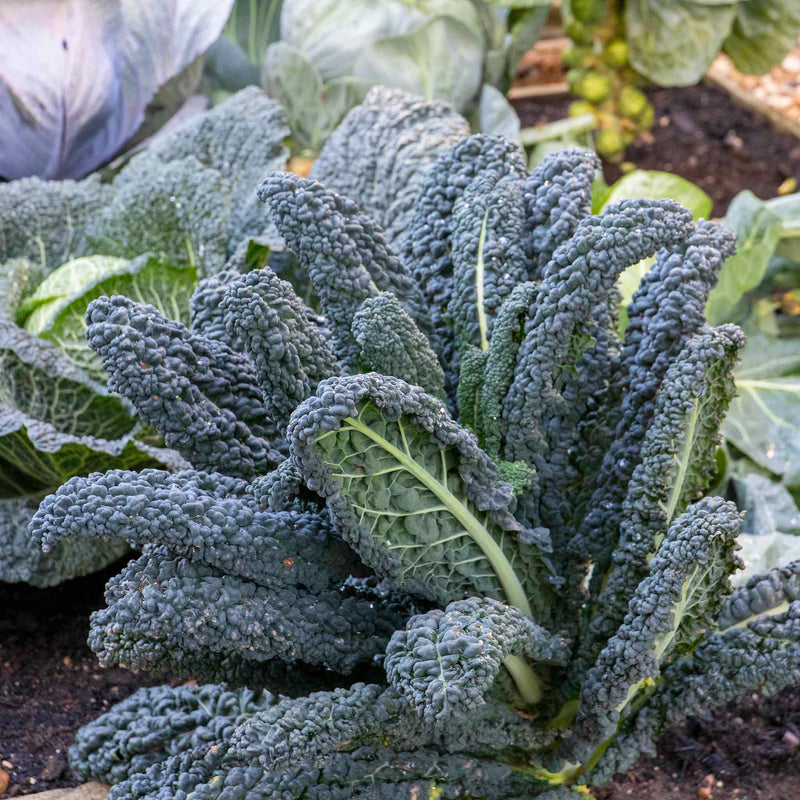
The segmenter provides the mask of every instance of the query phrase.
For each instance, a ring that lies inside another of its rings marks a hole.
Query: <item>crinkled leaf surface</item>
[[[234,0],[28,0],[5,0],[0,9],[0,175],[8,179],[37,175],[48,178],[83,177],[113,156],[142,123],[146,107],[158,88],[204,52],[220,34]]]
[[[110,185],[101,183],[97,175],[82,181],[45,181],[35,177],[0,183],[0,264],[12,259],[25,258],[30,261],[30,280],[34,283],[44,277],[47,271],[87,252],[85,229],[89,220],[111,201],[115,191]]]
[[[480,132],[503,135],[510,140],[515,142],[519,140],[520,122],[516,112],[503,93],[490,84],[484,83],[481,89],[480,99],[478,108],[479,126]]]
[[[646,198],[651,199],[672,199],[691,211],[695,219],[707,218],[711,215],[712,203],[711,198],[701,189],[687,180],[671,173],[654,170],[634,170],[621,178],[606,190],[599,203],[593,205],[593,211],[598,214],[605,208],[624,199]],[[641,261],[625,270],[621,275],[617,285],[622,298],[620,326],[622,332],[627,326],[627,306],[630,302],[642,279],[654,263],[654,257]]]
[[[535,618],[546,619],[552,599],[547,566],[537,545],[546,550],[550,543],[539,542],[530,534],[528,546],[520,542],[521,527],[507,510],[514,502],[510,486],[499,481],[497,469],[469,433],[450,418],[440,401],[397,379],[372,373],[321,382],[316,395],[303,403],[292,416],[288,430],[292,456],[309,484],[326,497],[344,537],[358,550],[364,562],[412,590],[444,602],[476,595],[497,598],[531,615],[532,607],[543,612]],[[534,551],[527,561],[525,550]]]
[[[108,469],[127,469],[183,462],[173,452],[149,447],[134,438],[135,430],[128,434],[112,440],[98,438],[89,434],[78,436],[62,433],[51,424],[30,418],[18,411],[11,411],[0,405],[0,499],[40,493],[58,487],[71,477]]]
[[[91,301],[101,296],[123,295],[154,306],[166,317],[189,324],[189,302],[197,281],[196,267],[185,265],[172,266],[166,259],[147,254],[130,261],[114,258],[92,257],[76,260],[84,263],[70,262],[49,276],[55,281],[60,281],[62,269],[65,282],[72,276],[77,277],[78,286],[62,286],[64,293],[56,296],[36,308],[24,323],[27,331],[51,342],[74,363],[97,381],[105,383],[106,377],[98,358],[89,347],[85,337],[87,308]],[[86,261],[98,270],[86,269],[88,281],[81,284],[81,272]],[[45,299],[50,297],[49,291],[60,288],[51,284],[45,288]]]

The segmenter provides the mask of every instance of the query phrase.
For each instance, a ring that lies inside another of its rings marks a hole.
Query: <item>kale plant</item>
[[[106,373],[85,339],[85,312],[91,300],[118,293],[154,304],[167,317],[190,324],[190,299],[198,282],[222,269],[245,269],[248,246],[263,257],[277,234],[253,194],[265,171],[282,168],[288,154],[281,141],[288,132],[280,106],[252,87],[158,141],[130,161],[109,184],[95,176],[79,182],[27,178],[0,185],[0,580],[49,585],[100,568],[124,552],[124,543],[66,542],[46,556],[30,542],[26,528],[41,498],[74,475],[86,475],[98,469],[189,466],[174,452],[164,449],[154,431],[145,429],[130,402],[108,391]]]
[[[501,136],[463,137],[434,162],[392,242],[365,208],[389,206],[394,194],[382,170],[400,165],[408,139],[382,137],[370,108],[353,111],[347,152],[324,150],[317,170],[346,163],[350,196],[285,172],[266,175],[257,193],[299,264],[293,285],[268,268],[254,270],[203,296],[204,318],[190,331],[151,306],[120,297],[100,297],[89,306],[87,337],[117,390],[193,465],[181,472],[113,470],[72,479],[42,503],[30,530],[47,548],[69,537],[125,538],[143,552],[107,585],[107,608],[93,614],[90,641],[101,660],[214,684],[142,691],[82,730],[70,759],[78,775],[115,783],[111,798],[528,798],[567,799],[631,766],[666,725],[748,691],[773,692],[800,679],[797,564],[759,576],[731,594],[740,517],[733,503],[706,494],[714,479],[720,424],[735,389],[731,374],[744,338],[735,325],[707,326],[703,308],[734,235],[669,201],[625,200],[594,217],[589,208],[597,159],[588,151],[562,150],[528,174],[522,153]],[[656,259],[627,308],[629,323],[623,340],[616,335],[619,273],[650,255]]]

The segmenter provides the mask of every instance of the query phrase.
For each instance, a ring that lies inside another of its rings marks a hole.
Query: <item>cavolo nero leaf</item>
[[[28,525],[38,506],[38,499],[17,497],[12,499],[0,500],[0,547],[4,556],[0,560],[0,582],[25,582],[40,588],[55,585],[63,581],[101,569],[124,554],[128,548],[124,541],[97,542],[85,539],[64,540],[46,554],[39,547],[32,544],[28,529]]]
[[[91,301],[101,296],[123,295],[139,302],[153,305],[167,317],[188,324],[190,299],[197,281],[197,268],[189,265],[173,265],[165,259],[151,254],[146,254],[132,260],[99,256],[86,257],[69,262],[53,272],[20,306],[20,313],[30,312],[24,322],[25,331],[51,342],[75,364],[97,381],[104,383],[106,378],[98,358],[89,347],[85,338],[87,308]]]
[[[682,177],[670,173],[654,170],[634,170],[600,193],[594,193],[592,205],[592,213],[600,213],[609,206],[621,200],[641,198],[654,199],[672,199],[691,211],[695,220],[709,217],[712,209],[712,200],[702,189]],[[619,330],[623,333],[628,324],[627,307],[645,275],[655,262],[655,257],[643,260],[623,271],[618,280],[617,284],[621,297]]]
[[[499,480],[497,468],[478,446],[474,437],[451,418],[439,400],[398,379],[371,373],[327,380],[294,412],[287,431],[292,459],[310,487],[325,497],[343,535],[368,565],[412,591],[434,598],[442,603],[477,595],[501,600],[540,620],[548,619],[552,597],[545,551],[550,543],[537,540],[533,532],[521,528],[510,512],[514,502],[511,487]]]
[[[693,650],[712,622],[729,590],[729,576],[741,565],[736,553],[736,540],[741,520],[734,504],[717,497],[706,497],[672,522],[666,537],[650,562],[649,573],[632,594],[627,614],[618,630],[601,652],[583,684],[573,736],[566,746],[571,760],[577,759],[591,766],[602,753],[604,742],[614,735],[621,717],[630,711],[637,698],[648,693],[660,675],[662,665]]]

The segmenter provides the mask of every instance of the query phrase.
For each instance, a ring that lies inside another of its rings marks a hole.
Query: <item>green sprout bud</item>
[[[573,44],[565,49],[562,54],[562,62],[568,67],[577,67],[582,65],[586,59],[591,58],[591,52],[590,48],[578,46]]]
[[[566,33],[576,44],[589,45],[592,41],[592,29],[577,19],[571,19],[564,28]]]
[[[606,129],[598,132],[595,139],[595,148],[598,154],[604,158],[611,160],[618,158],[624,150],[625,145],[622,135],[617,131],[610,129]]]
[[[588,114],[594,114],[596,109],[593,104],[585,100],[576,100],[571,103],[568,109],[568,117],[576,117]]]
[[[603,53],[603,60],[606,65],[615,68],[620,68],[626,66],[628,62],[628,48],[624,39],[612,39],[607,44]]]
[[[583,81],[587,75],[587,71],[574,68],[568,71],[566,75],[566,81],[570,89],[574,93],[578,93]]]
[[[619,109],[622,116],[632,119],[638,119],[639,115],[642,114],[648,105],[648,101],[645,95],[639,90],[631,86],[625,86],[620,93],[619,102]]]
[[[641,129],[648,129],[653,126],[655,119],[654,107],[648,101],[646,106],[638,116],[637,115],[636,121],[640,128]]]
[[[608,97],[611,87],[609,79],[606,77],[597,73],[589,73],[580,83],[578,90],[578,94],[590,102],[595,103],[600,103]]]
[[[594,0],[570,0],[569,9],[572,15],[578,20],[585,22],[591,21],[595,11],[595,4]]]

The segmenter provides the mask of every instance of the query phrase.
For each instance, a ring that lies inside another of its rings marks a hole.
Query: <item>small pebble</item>
[[[53,754],[47,757],[45,766],[40,775],[41,780],[46,781],[51,781],[57,779],[64,771],[67,765],[65,757],[61,754]]]
[[[8,770],[13,769],[13,764],[11,761],[7,760],[4,760],[0,761],[0,766]]]
[[[784,732],[782,739],[783,743],[790,749],[793,750],[797,748],[800,744],[800,738],[795,734],[788,730]]]

